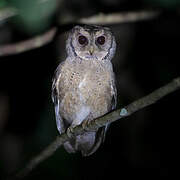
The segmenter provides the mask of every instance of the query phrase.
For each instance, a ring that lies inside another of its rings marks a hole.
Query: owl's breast
[[[86,73],[84,76],[84,77],[78,86],[80,96],[80,100],[82,100],[86,105],[90,106],[93,113],[93,117],[95,118],[103,115],[109,111],[111,104],[112,95],[111,92],[111,81],[109,75],[104,72],[105,73],[101,73],[93,72],[91,73]]]
[[[87,109],[88,107],[88,110],[91,114],[92,118],[95,118],[103,115],[108,112],[111,106],[112,95],[111,90],[111,83],[113,76],[112,78],[111,72],[101,67],[93,66],[94,65],[85,66],[81,64],[78,67],[75,63],[74,66],[69,66],[63,70],[63,68],[61,74],[61,79],[59,83],[59,92],[61,100],[61,114],[64,114],[65,119],[71,119],[71,121],[76,118],[77,114],[77,112],[81,112],[82,109]]]

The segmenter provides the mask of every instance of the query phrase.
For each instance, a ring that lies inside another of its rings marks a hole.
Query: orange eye
[[[103,45],[105,42],[105,37],[103,36],[99,36],[97,39],[97,43],[101,45]]]
[[[78,40],[79,44],[84,45],[86,45],[88,42],[88,40],[85,36],[81,35],[78,37]]]

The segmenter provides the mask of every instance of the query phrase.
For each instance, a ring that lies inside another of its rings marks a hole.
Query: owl
[[[115,53],[116,47],[115,39],[110,29],[106,27],[85,25],[80,26],[78,25],[73,28],[70,32],[66,44],[67,57],[57,68],[53,79],[52,90],[52,99],[54,103],[57,128],[60,134],[65,133],[67,129],[72,128],[84,122],[88,122],[105,114],[113,110],[116,106],[117,92],[116,94],[115,78],[111,61]],[[74,153],[80,150],[84,157],[93,154],[104,140],[109,124],[105,126],[100,128],[95,131],[85,131],[84,134],[75,136],[63,144],[67,152]]]

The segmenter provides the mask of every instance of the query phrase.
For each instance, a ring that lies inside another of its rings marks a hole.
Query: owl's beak
[[[89,51],[90,55],[92,55],[94,51],[94,47],[92,46],[91,45]]]

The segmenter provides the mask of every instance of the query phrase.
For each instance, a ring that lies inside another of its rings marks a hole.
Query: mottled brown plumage
[[[52,95],[55,106],[57,128],[58,128],[60,134],[66,131],[68,127],[73,127],[80,124],[85,121],[90,121],[105,114],[115,108],[116,102],[116,90],[114,80],[114,75],[111,62],[111,58],[113,57],[115,50],[115,41],[112,34],[108,28],[97,26],[87,26],[83,27],[79,26],[75,26],[70,33],[66,46],[68,57],[57,68],[54,79],[52,89]],[[76,136],[64,144],[65,149],[69,152],[81,151],[84,156],[90,155],[97,150],[104,138],[107,127],[100,128],[96,131],[92,132],[86,132],[82,135]]]

